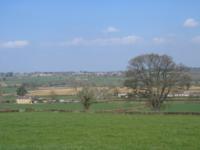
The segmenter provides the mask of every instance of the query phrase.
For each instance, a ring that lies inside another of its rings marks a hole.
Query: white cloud
[[[120,30],[117,28],[112,26],[108,27],[103,31],[107,33],[119,32]]]
[[[200,44],[200,35],[195,37],[192,39],[192,41],[193,43]]]
[[[16,41],[11,41],[1,42],[0,44],[0,48],[22,48],[27,46],[31,43],[29,41],[25,40],[14,40]]]
[[[137,36],[131,35],[129,36],[119,37],[107,38],[103,38],[89,39],[79,38],[75,38],[71,40],[64,42],[63,42],[58,45],[63,46],[107,46],[124,45],[134,45],[140,42],[141,42],[142,38]]]
[[[193,28],[198,26],[199,24],[200,23],[196,20],[192,18],[187,18],[189,19],[186,19],[183,25],[184,27]]]
[[[167,40],[165,38],[161,37],[156,37],[154,38],[153,39],[153,43],[156,44],[163,44],[167,42]]]

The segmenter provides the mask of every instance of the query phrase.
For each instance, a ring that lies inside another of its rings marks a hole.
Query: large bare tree
[[[126,75],[127,79],[125,81],[125,86],[133,88],[134,94],[145,97],[148,99],[151,105],[154,110],[159,110],[161,106],[161,105],[166,99],[168,95],[173,89],[177,89],[181,90],[185,88],[189,88],[190,82],[190,76],[189,76],[187,67],[180,65],[176,64],[171,57],[167,55],[149,54],[144,54],[146,55],[141,55],[130,60],[129,62],[128,71],[127,69]]]

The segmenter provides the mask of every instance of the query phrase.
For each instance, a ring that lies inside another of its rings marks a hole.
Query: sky
[[[22,72],[45,71],[112,71],[125,70],[130,59],[142,54],[151,53],[166,54],[172,56],[175,62],[184,64],[191,67],[200,67],[200,0],[194,0],[128,0],[70,0],[0,0],[0,72]]]

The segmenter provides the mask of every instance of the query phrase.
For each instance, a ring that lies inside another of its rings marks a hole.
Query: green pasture
[[[199,150],[200,146],[199,142],[200,136],[200,121],[199,116],[169,115],[130,115],[108,114],[82,113],[63,113],[51,112],[47,113],[43,112],[39,112],[27,113],[23,112],[21,113],[0,113],[0,149],[5,150],[53,150],[57,149],[62,150],[133,150],[186,150],[190,149],[195,150]]]
[[[32,87],[49,86],[67,86],[72,87],[77,86],[81,86],[85,84],[87,84],[95,86],[122,86],[124,81],[124,79],[123,77],[111,76],[104,76],[86,75],[55,75],[51,76],[21,76],[7,77],[5,81],[4,81],[8,86],[12,86],[21,84],[23,83],[27,85]]]

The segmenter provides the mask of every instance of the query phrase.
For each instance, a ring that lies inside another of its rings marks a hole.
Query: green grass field
[[[187,101],[189,102],[170,102],[166,103],[162,109],[163,111],[174,112],[200,112],[200,102],[193,102]]]
[[[72,87],[76,85],[77,86],[79,86],[86,83],[91,85],[100,86],[122,86],[124,81],[124,79],[123,77],[111,76],[103,76],[85,75],[54,75],[52,76],[21,76],[15,77],[17,76],[11,77],[7,77],[5,81],[4,81],[7,85],[11,86],[24,83],[30,85],[38,87],[41,86],[72,86]]]
[[[36,112],[32,113],[0,113],[0,150],[53,150],[57,149],[62,150],[127,150],[186,150],[190,149],[193,150],[199,150],[200,146],[199,142],[200,136],[200,121],[199,116],[185,116],[179,115],[175,116],[155,115],[128,115],[81,113],[59,113],[53,112],[49,113],[41,112]]]

